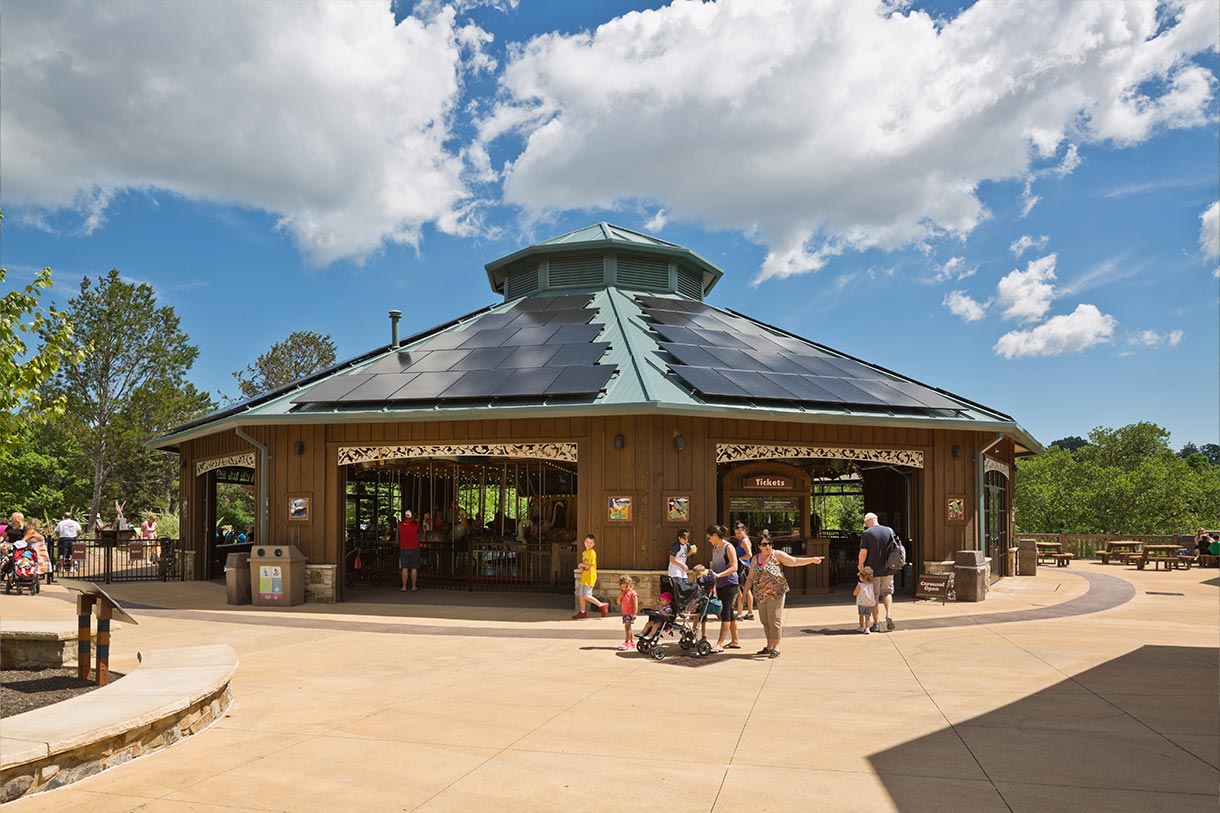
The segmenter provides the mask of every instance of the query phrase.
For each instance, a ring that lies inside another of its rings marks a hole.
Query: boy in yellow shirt
[[[586,605],[588,601],[597,604],[603,619],[607,616],[610,604],[598,601],[593,595],[593,588],[596,584],[597,570],[596,554],[594,550],[595,538],[593,534],[588,534],[584,541],[584,550],[578,568],[581,572],[580,582],[577,588],[577,594],[580,604],[580,611],[573,615],[573,619],[580,619],[587,618]]]

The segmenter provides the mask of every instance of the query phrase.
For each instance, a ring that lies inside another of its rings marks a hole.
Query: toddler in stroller
[[[24,541],[19,540],[14,543],[12,551],[3,557],[3,561],[0,565],[0,575],[4,580],[4,588],[6,595],[16,588],[19,594],[24,589],[29,589],[31,595],[39,594],[40,586],[38,575],[38,558],[36,552]]]
[[[670,579],[672,592],[663,593],[661,599],[664,606],[667,599],[669,604],[660,611],[649,611],[650,621],[637,643],[637,651],[661,661],[665,656],[664,647],[660,639],[661,635],[679,633],[679,647],[685,651],[694,650],[700,657],[711,653],[712,646],[699,632],[700,624],[718,601],[710,596],[715,580],[699,574],[693,583],[685,579]]]

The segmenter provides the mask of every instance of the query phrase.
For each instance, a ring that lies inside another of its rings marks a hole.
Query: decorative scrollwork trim
[[[384,461],[396,459],[466,456],[476,456],[541,459],[570,462],[577,462],[577,443],[563,443],[483,444],[453,444],[338,447],[338,465]]]
[[[1008,464],[994,459],[984,454],[984,473],[995,471],[1001,473],[1006,479],[1010,479],[1010,468]]]
[[[250,452],[227,456],[195,461],[195,477],[217,469],[231,467],[256,468],[256,456],[254,452]]]
[[[924,453],[918,450],[902,449],[884,449],[830,446],[801,446],[746,444],[717,444],[717,462],[722,463],[775,458],[834,458],[901,465],[916,468],[924,468]]]

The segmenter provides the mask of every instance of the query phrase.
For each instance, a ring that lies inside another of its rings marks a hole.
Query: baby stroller
[[[0,574],[3,574],[5,594],[10,594],[15,588],[20,595],[22,590],[28,588],[32,596],[40,593],[40,584],[38,576],[38,561],[37,554],[28,545],[25,541],[16,541],[10,554],[6,554],[0,566]]]
[[[670,590],[674,597],[674,612],[673,616],[653,610],[649,612],[650,620],[662,619],[663,624],[650,636],[641,635],[636,645],[637,651],[660,661],[666,656],[661,636],[678,634],[680,648],[685,651],[693,651],[701,658],[711,653],[713,646],[699,634],[701,626],[709,614],[718,614],[721,609],[720,601],[711,595],[715,582],[714,577],[706,576],[693,583],[684,579],[670,580]]]

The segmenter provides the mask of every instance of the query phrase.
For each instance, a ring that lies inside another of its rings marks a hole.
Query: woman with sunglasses
[[[766,636],[766,646],[755,654],[776,658],[780,656],[779,647],[782,632],[782,617],[786,594],[789,588],[781,566],[800,567],[823,562],[824,557],[796,557],[779,550],[775,550],[768,530],[764,529],[757,543],[757,549],[745,589],[753,589],[756,608]]]

